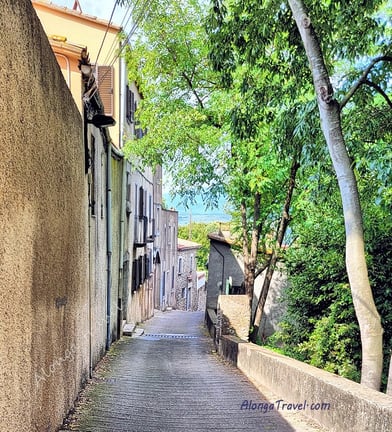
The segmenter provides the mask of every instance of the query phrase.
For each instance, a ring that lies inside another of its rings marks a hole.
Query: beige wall
[[[153,225],[152,218],[154,218],[154,195],[153,180],[154,178],[152,170],[147,168],[143,173],[131,166],[130,169],[130,195],[132,207],[127,219],[128,219],[127,228],[128,228],[127,243],[127,248],[131,261],[131,270],[128,285],[129,292],[127,309],[128,315],[126,318],[128,322],[141,322],[153,316],[154,310],[154,270],[152,265],[152,272],[148,274],[146,279],[135,289],[132,283],[132,269],[135,262],[139,257],[146,255],[149,257],[153,257],[154,242],[148,241],[145,245],[136,247],[136,232],[141,233],[143,232],[140,210],[140,187],[146,193],[143,197],[144,205],[144,213],[148,215],[147,226],[147,236],[152,239],[153,237]],[[150,217],[150,203],[151,205],[151,220]]]
[[[87,189],[84,172],[84,158],[81,118],[29,0],[3,0],[0,4],[0,95],[0,116],[2,120],[0,140],[1,151],[0,166],[0,288],[1,292],[0,313],[0,396],[1,424],[7,425],[7,432],[31,432],[54,431],[72,404],[82,383],[88,376],[88,297]]]

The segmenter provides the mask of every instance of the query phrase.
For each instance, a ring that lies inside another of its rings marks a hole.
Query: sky
[[[80,5],[83,13],[94,16],[109,21],[115,2],[115,0],[79,0]],[[124,16],[126,8],[121,8],[117,5],[115,12],[113,22],[115,24],[120,25]],[[60,6],[64,6],[72,10],[74,4],[74,0],[51,0],[52,3]]]

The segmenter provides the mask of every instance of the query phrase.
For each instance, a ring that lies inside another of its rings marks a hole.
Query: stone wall
[[[349,380],[253,344],[245,342],[234,336],[222,336],[219,347],[220,354],[227,360],[233,363],[263,392],[266,388],[285,403],[298,405],[298,411],[294,411],[291,404],[291,413],[299,412],[314,420],[332,432],[352,431],[359,432],[375,431],[380,432],[390,432],[392,423],[392,397],[376,391]],[[276,403],[276,399],[271,402]]]
[[[221,295],[218,297],[217,320],[217,336],[219,339],[224,335],[233,335],[247,341],[249,336],[250,316],[250,309],[249,300],[247,295]]]
[[[2,120],[0,139],[0,275],[1,279],[0,326],[0,392],[1,424],[6,426],[7,432],[38,432],[55,431],[70,408],[89,373],[88,328],[88,233],[87,184],[84,171],[84,155],[81,117],[69,91],[42,28],[29,0],[1,0],[0,5],[0,96],[0,116]]]

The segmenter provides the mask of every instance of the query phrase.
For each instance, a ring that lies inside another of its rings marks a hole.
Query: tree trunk
[[[250,306],[252,306],[254,289],[255,276],[260,230],[259,222],[261,197],[259,193],[254,194],[253,223],[251,241],[249,245],[248,233],[247,210],[245,200],[242,200],[241,205],[242,230],[243,236],[243,247],[244,269],[244,279],[245,291],[248,296]]]
[[[275,246],[269,261],[267,271],[265,276],[252,323],[253,330],[251,336],[251,341],[256,342],[261,322],[263,311],[278,258],[278,256],[290,219],[289,211],[290,209],[293,192],[294,192],[296,175],[299,168],[299,156],[296,154],[292,162],[288,187],[277,234]]]
[[[392,396],[392,353],[390,356],[389,370],[388,375],[387,385],[386,394]]]
[[[352,294],[354,306],[360,329],[362,346],[362,360],[361,383],[371,388],[379,390],[381,381],[383,359],[382,352],[382,335],[383,331],[380,320],[374,301],[369,281],[365,256],[362,220],[362,216],[356,180],[352,170],[342,131],[339,105],[333,97],[333,90],[325,64],[321,48],[302,0],[289,0],[289,4],[301,36],[310,65],[315,89],[317,96],[322,128],[337,177],[342,200],[346,234],[346,266]]]

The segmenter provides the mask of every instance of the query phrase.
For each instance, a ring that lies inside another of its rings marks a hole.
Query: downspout
[[[124,292],[129,287],[125,286],[124,269],[123,265],[124,263],[125,229],[126,207],[126,198],[127,176],[127,171],[126,167],[127,163],[126,159],[123,155],[122,162],[122,178],[121,201],[120,228],[120,249],[119,260],[120,278],[122,290],[121,297],[124,300],[127,296],[124,297]],[[119,78],[119,95],[120,99],[119,104],[120,108],[119,123],[119,148],[123,148],[124,122],[125,104],[123,92],[123,89],[125,81],[124,77],[125,75],[124,59],[120,57],[119,67],[120,65]],[[123,313],[124,309],[124,305],[122,300],[121,309],[121,318],[124,319]],[[120,335],[122,331],[122,327],[121,326]]]
[[[124,270],[123,266],[124,260],[124,254],[125,232],[125,224],[126,202],[126,190],[127,174],[126,165],[127,161],[124,157],[121,162],[122,164],[122,174],[121,197],[121,202],[120,225],[120,247],[119,260],[120,278],[122,291],[121,294],[121,298],[124,299],[124,291],[128,288],[124,284],[125,281],[124,276]],[[124,303],[121,306],[121,314],[124,309]],[[122,315],[122,321],[124,318]]]
[[[92,375],[93,366],[92,363],[92,310],[92,271],[91,267],[92,263],[91,250],[91,207],[89,204],[87,218],[88,216],[88,310],[89,332],[89,376],[91,379]],[[87,174],[88,182],[88,188],[91,189],[91,182],[90,177],[88,172],[90,163],[89,155],[88,138],[87,114],[85,105],[83,103],[83,137],[85,153],[85,173]],[[90,195],[87,199],[90,200]],[[91,191],[88,192],[91,194]]]
[[[120,109],[119,116],[119,148],[122,149],[124,142],[123,143],[124,135],[124,129],[125,110],[126,110],[125,106],[124,87],[127,83],[125,61],[121,56],[119,64],[119,99],[120,97],[119,105]]]
[[[108,134],[105,134],[108,143],[107,148],[107,160],[106,181],[107,189],[106,193],[107,203],[106,210],[107,208],[107,216],[106,220],[107,224],[107,306],[106,308],[107,318],[106,350],[109,350],[111,343],[111,289],[112,267],[112,219],[111,215],[112,211],[112,198],[111,161],[112,145],[110,137],[108,137]]]

